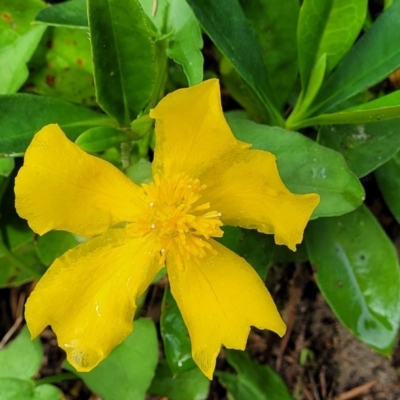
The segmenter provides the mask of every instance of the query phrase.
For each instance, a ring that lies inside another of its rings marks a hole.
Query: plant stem
[[[63,373],[56,375],[46,377],[35,381],[35,386],[38,386],[44,384],[50,384],[57,383],[63,381],[70,380],[79,379],[76,375],[70,372],[66,372],[68,373]]]
[[[130,142],[124,142],[122,143],[121,144],[121,159],[122,169],[124,170],[130,166],[130,154],[132,146]]]

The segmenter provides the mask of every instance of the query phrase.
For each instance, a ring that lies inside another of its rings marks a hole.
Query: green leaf
[[[398,151],[395,156],[390,160],[384,164],[375,171],[375,176],[379,187],[387,205],[394,216],[400,224],[400,201],[399,203],[400,195],[400,154]]]
[[[82,131],[91,127],[102,125],[107,125],[114,126],[115,122],[105,115],[68,103],[54,99],[45,97],[27,94],[16,94],[0,96],[0,154],[11,155],[19,155],[24,152],[35,134],[44,126],[51,123],[58,123],[63,130],[71,140],[75,140]]]
[[[73,372],[81,378],[90,389],[107,400],[143,400],[154,375],[158,359],[158,344],[156,330],[153,321],[149,319],[140,319],[135,321],[134,331],[121,344],[114,348],[110,355],[91,371],[83,373],[77,371],[70,365],[65,363],[65,368]]]
[[[254,34],[257,38],[261,46],[264,63],[270,77],[273,77],[270,82],[272,91],[274,93],[279,109],[284,103],[288,97],[297,77],[298,70],[297,59],[297,44],[296,39],[298,15],[299,15],[299,2],[296,0],[287,0],[283,2],[279,0],[240,0],[241,7],[252,28]]]
[[[227,362],[237,371],[237,375],[233,375],[225,372],[217,371],[215,373],[223,386],[225,386],[234,400],[292,400],[288,389],[280,377],[267,365],[260,365],[253,361],[246,352],[234,350],[227,350]]]
[[[32,56],[46,28],[43,26],[32,26],[31,24],[37,12],[44,7],[44,3],[39,0],[27,0],[22,2],[11,0],[2,0],[1,4],[0,33],[0,94],[9,94],[14,93],[18,90],[28,77],[28,70],[26,64]]]
[[[397,336],[400,320],[400,272],[396,251],[391,241],[386,235],[377,221],[367,207],[363,206],[352,212],[339,217],[319,219],[310,223],[306,230],[305,239],[310,259],[316,270],[315,275],[316,281],[322,293],[340,321],[360,340],[385,355],[390,354]]]
[[[207,399],[210,385],[210,381],[205,376],[198,368],[192,369],[189,371],[181,373],[175,376],[171,371],[167,363],[163,360],[158,366],[156,371],[156,375],[149,389],[149,393],[156,394],[166,397],[171,400],[203,400]]]
[[[307,115],[308,108],[315,97],[317,93],[320,88],[324,78],[326,69],[326,53],[324,53],[316,62],[312,70],[308,83],[307,87],[303,95],[303,91],[302,91],[295,106],[293,111],[289,117],[286,122],[286,127],[291,130],[294,130],[300,125],[304,115]]]
[[[167,286],[164,292],[162,307],[162,313],[160,323],[162,336],[164,345],[164,349],[167,361],[173,373],[176,374],[186,371],[196,367],[191,355],[191,343],[186,325],[183,320],[176,302],[171,293],[169,286]]]
[[[365,19],[367,8],[367,0],[305,0],[302,5],[299,18],[298,37],[299,65],[303,91],[308,87],[308,81],[312,70],[318,59],[325,53],[327,57],[327,73],[329,73],[349,50],[357,37],[363,25]]]
[[[307,119],[299,123],[292,126],[292,129],[297,129],[309,126],[318,125],[368,123],[394,119],[399,118],[400,112],[400,90],[394,92],[367,103],[355,106],[336,113],[319,115],[313,118]]]
[[[43,23],[47,25],[69,27],[73,28],[88,29],[88,23],[86,5],[86,0],[73,0],[62,3],[52,5],[40,11],[36,17],[35,21]]]
[[[246,82],[254,91],[264,105],[270,122],[279,125],[283,125],[283,120],[277,109],[269,80],[267,71],[264,65],[262,57],[262,51],[259,44],[253,34],[238,1],[239,0],[221,0],[217,2],[210,0],[187,0],[205,30],[219,49],[230,61],[235,67],[237,71]]]
[[[34,239],[34,233],[24,224],[20,224],[16,225],[3,222],[5,239],[9,245],[8,248],[0,239],[0,260],[1,264],[0,273],[0,287],[16,287],[39,277],[44,273],[45,269],[38,258],[35,250]]]
[[[0,352],[0,377],[10,377],[24,379],[28,379],[34,376],[37,372],[41,364],[43,351],[40,342],[38,338],[31,340],[29,331],[25,325],[17,337],[3,349]]]
[[[105,150],[115,145],[128,141],[126,133],[120,130],[109,127],[102,126],[104,127],[98,127],[92,128],[82,133],[75,141],[75,142],[79,147],[88,152],[100,152]]]
[[[221,60],[219,65],[221,78],[224,86],[232,97],[245,109],[249,117],[259,123],[267,123],[268,119],[265,112],[265,108],[261,101],[247,83],[239,75],[230,61],[225,56]]]
[[[304,241],[297,246],[297,250],[294,252],[285,246],[280,246],[276,245],[275,250],[273,256],[272,264],[281,263],[285,264],[292,263],[299,263],[304,262],[309,260],[307,250]]]
[[[200,26],[190,7],[185,0],[167,0],[157,3],[157,7],[154,14],[154,4],[153,0],[139,0],[145,12],[157,29],[158,38],[167,40],[168,45],[166,51],[169,57],[182,66],[190,86],[200,83],[203,79],[203,57],[200,49],[203,47],[203,43]]]
[[[155,50],[144,12],[137,0],[126,0],[122,2],[118,0],[88,0],[88,13],[90,34],[94,65],[94,74],[96,86],[97,101],[104,110],[118,121],[121,126],[128,127],[131,121],[135,119],[149,101],[155,84],[156,76]]]
[[[42,45],[44,54],[42,60],[43,64],[38,63],[27,82],[29,86],[30,91],[44,95],[56,97],[60,100],[70,101],[88,106],[96,106],[93,76],[93,68],[90,44],[87,31],[64,28],[50,28],[47,40]]]
[[[148,114],[146,114],[131,122],[131,131],[128,133],[130,137],[134,140],[138,140],[142,138],[148,133],[150,132],[154,125],[154,119],[150,118]]]
[[[14,158],[6,157],[0,157],[0,176],[4,177],[8,177],[11,173],[13,170],[15,166],[15,162]]]
[[[44,265],[49,266],[54,262],[54,260],[62,255],[67,251],[79,244],[72,233],[61,231],[50,231],[42,236],[38,236],[36,244],[37,253]]]
[[[32,381],[15,378],[4,378],[0,377],[1,400],[34,400],[34,387]]]
[[[268,269],[274,253],[275,246],[273,236],[260,233],[255,230],[248,230],[237,227],[226,226],[222,227],[224,234],[222,238],[216,239],[237,254],[242,257],[254,268],[261,278],[263,280],[265,280],[267,275]]]
[[[45,7],[44,1],[38,0],[26,0],[22,1],[8,0],[2,0],[0,12],[1,12],[0,25],[0,39],[1,47],[10,44],[31,30],[32,26],[32,22],[39,11]]]
[[[400,41],[400,31],[399,27],[400,15],[400,2],[397,1],[380,16],[355,45],[342,61],[338,67],[330,76],[323,85],[318,95],[313,103],[314,108],[310,114],[326,113],[334,107],[345,100],[381,81],[400,66],[400,48],[398,44]]]
[[[140,160],[140,161],[130,166],[125,170],[125,174],[134,182],[138,185],[145,183],[150,184],[152,181],[152,164],[148,161],[144,160]]]
[[[38,45],[43,34],[46,28],[43,26],[34,26],[29,32],[19,38],[10,45],[0,48],[0,94],[11,94],[17,92],[28,77],[29,73],[26,64],[31,58]]]
[[[62,400],[63,397],[59,389],[54,386],[50,385],[42,385],[35,388],[32,380],[27,380],[16,378],[4,378],[0,377],[0,399],[3,400]]]
[[[320,203],[313,214],[313,218],[327,216],[340,215],[353,210],[363,202],[364,196],[364,190],[358,179],[347,167],[342,156],[338,153],[322,146],[301,134],[284,130],[280,128],[257,124],[251,121],[240,119],[231,119],[227,113],[228,122],[234,134],[238,139],[252,144],[252,149],[259,149],[272,152],[276,157],[279,172],[285,185],[293,192],[298,194],[317,193],[322,197]]]
[[[400,147],[400,119],[375,123],[352,125],[345,125],[323,126],[319,132],[318,141],[321,145],[329,147],[341,153],[344,157],[348,166],[359,177],[365,176],[393,157]]]
[[[49,384],[44,384],[34,388],[34,393],[33,400],[60,400],[64,399],[64,397],[61,392],[58,388]]]
[[[320,0],[305,0],[300,10],[298,26],[298,46],[299,68],[301,80],[301,84],[303,91],[307,88],[310,75],[316,61],[321,39],[329,17],[329,13],[332,6],[333,0],[322,1]]]

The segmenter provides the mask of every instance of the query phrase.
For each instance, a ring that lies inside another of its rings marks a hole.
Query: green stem
[[[124,170],[130,166],[130,155],[132,147],[132,144],[129,142],[125,142],[121,143],[121,159],[122,169]]]
[[[41,274],[37,272],[34,268],[29,265],[25,263],[11,251],[8,248],[0,238],[0,252],[1,252],[22,271],[25,272],[32,277],[37,279],[41,277]]]
[[[44,384],[52,384],[68,380],[72,380],[79,379],[76,375],[70,372],[66,372],[68,373],[63,373],[56,375],[46,377],[41,379],[35,380],[35,386],[38,386]]]

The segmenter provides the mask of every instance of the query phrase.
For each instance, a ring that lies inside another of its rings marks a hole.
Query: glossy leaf
[[[299,18],[298,35],[299,63],[300,73],[303,91],[307,88],[310,75],[313,68],[317,60],[324,54],[326,54],[327,60],[327,73],[329,73],[349,50],[357,37],[363,25],[367,9],[367,0],[305,0],[302,5]]]
[[[248,230],[237,227],[226,226],[222,228],[225,234],[218,241],[243,258],[253,267],[264,281],[266,278],[269,266],[274,253],[275,247],[273,236],[260,233],[255,230]],[[283,248],[287,246],[279,246]]]
[[[270,82],[272,90],[277,101],[278,106],[281,107],[287,99],[294,84],[297,77],[298,70],[297,55],[297,24],[299,13],[299,2],[296,0],[287,0],[283,2],[279,0],[239,0],[244,13],[249,22],[254,34],[257,38],[261,46],[264,63],[270,77],[273,77]]]
[[[322,114],[312,118],[302,121],[294,126],[292,127],[297,129],[308,126],[316,125],[343,124],[369,123],[399,118],[400,114],[400,90],[394,92],[367,103],[355,106],[336,113],[328,114]]]
[[[319,90],[323,81],[325,75],[327,58],[325,52],[316,62],[311,72],[309,79],[308,84],[305,90],[301,92],[292,113],[290,115],[286,122],[286,128],[294,131],[297,126],[301,125],[302,120],[307,113],[308,108],[312,102]]]
[[[62,255],[67,251],[78,245],[78,242],[72,234],[68,232],[60,231],[50,231],[42,236],[38,236],[36,243],[36,249],[39,257],[44,265],[49,266],[53,263],[54,260]]]
[[[89,27],[93,57],[97,100],[101,107],[118,121],[121,126],[128,127],[131,121],[135,119],[148,102],[151,96],[156,81],[156,69],[154,44],[151,38],[151,33],[146,21],[146,16],[137,0],[126,0],[122,2],[118,0],[88,0],[88,11]]]
[[[265,107],[268,118],[271,123],[279,125],[283,125],[283,121],[276,107],[276,102],[274,98],[267,71],[263,62],[261,48],[253,34],[238,0],[221,0],[217,2],[210,0],[188,0],[189,5],[207,33],[219,49],[230,61],[235,67],[238,73],[255,92]]]
[[[25,326],[18,335],[16,339],[15,339],[4,348],[0,350],[0,377],[12,377],[22,379],[28,379],[34,376],[37,372],[41,364],[43,351],[39,339],[31,340],[29,331],[26,326]]]
[[[381,81],[400,66],[400,48],[398,44],[400,41],[400,31],[399,27],[400,15],[400,2],[397,1],[382,14],[358,41],[336,69],[325,82],[320,91],[313,104],[312,111],[314,115],[328,112],[334,107],[345,100]]]
[[[101,125],[115,125],[115,121],[104,115],[75,105],[58,100],[42,96],[38,96],[27,94],[16,94],[0,96],[0,154],[11,155],[19,155],[24,152],[35,134],[44,126],[51,123],[58,123],[63,130],[71,140],[75,140],[82,131],[91,127]]]
[[[182,372],[197,368],[191,356],[191,343],[187,329],[175,300],[172,295],[169,287],[165,288],[162,306],[161,327],[161,334],[163,339],[165,355],[169,366],[174,374],[182,373]]]
[[[268,365],[260,365],[253,361],[247,353],[234,350],[227,350],[227,362],[237,371],[237,376],[226,372],[216,371],[216,375],[221,383],[228,391],[231,397],[235,400],[292,400],[288,389],[280,377]]]
[[[154,4],[153,0],[139,0],[145,12],[156,28],[158,37],[167,40],[167,45],[166,52],[169,57],[182,66],[190,86],[200,83],[203,79],[203,57],[201,51],[203,43],[200,26],[190,7],[185,0],[166,0],[158,3],[154,13]]]
[[[87,31],[65,28],[50,28],[48,38],[43,46],[45,61],[44,65],[40,65],[36,66],[27,83],[29,85],[30,91],[48,96],[56,97],[60,100],[68,101],[88,106],[96,106],[93,76],[93,69],[91,49]]]
[[[395,156],[375,171],[375,176],[380,189],[387,205],[394,216],[400,224],[400,201],[399,203],[400,195],[400,154],[398,151]]]
[[[233,119],[227,114],[229,124],[238,139],[252,144],[252,148],[270,151],[276,156],[278,168],[283,181],[292,192],[301,194],[315,192],[322,197],[319,205],[314,212],[313,218],[327,216],[340,215],[353,210],[361,204],[364,198],[364,191],[362,185],[353,173],[347,167],[341,155],[336,152],[326,148],[298,133],[284,130],[280,128],[257,124],[251,121],[242,119]]]
[[[158,360],[158,344],[156,330],[153,321],[149,319],[140,319],[135,321],[134,331],[119,345],[112,351],[110,355],[91,371],[83,373],[75,371],[69,364],[65,363],[64,367],[78,375],[92,391],[108,400],[143,400],[153,378]]]
[[[210,382],[201,371],[197,368],[192,369],[189,371],[181,373],[175,376],[171,371],[167,363],[163,361],[157,366],[156,375],[149,389],[149,393],[156,394],[166,397],[171,400],[203,400],[207,399],[210,386]]]
[[[86,0],[73,0],[58,4],[54,4],[40,11],[36,17],[35,21],[43,23],[47,25],[68,27],[86,29],[88,28],[88,23],[86,5]]]
[[[373,215],[365,206],[360,206],[357,210],[339,217],[321,219],[311,222],[306,230],[305,239],[311,262],[315,268],[315,275],[316,281],[322,293],[340,321],[359,339],[386,356],[390,354],[397,336],[400,320],[400,273],[396,250]]]
[[[92,128],[84,132],[77,138],[75,142],[79,147],[88,152],[100,152],[105,150],[115,145],[128,141],[128,138],[125,132],[110,127],[106,127],[98,127]]]
[[[374,170],[387,161],[400,149],[400,119],[395,120],[364,124],[354,125],[341,125],[325,126],[321,127],[318,138],[318,141],[321,145],[329,147],[341,153],[344,157],[348,166],[357,176],[362,177]]]
[[[300,10],[298,28],[298,40],[299,66],[302,89],[304,90],[307,88],[310,75],[317,58],[320,42],[333,2],[333,0],[322,1],[318,0],[305,0]]]
[[[254,35],[258,40],[261,46],[263,60],[269,75],[274,78],[270,83],[279,109],[285,103],[295,82],[298,73],[296,32],[299,9],[299,2],[295,0],[288,0],[284,2],[277,0],[240,0],[240,4],[251,27]],[[220,62],[220,72],[222,81],[232,97],[240,104],[256,122],[268,122],[264,107],[255,93],[241,77],[227,58],[223,57]]]

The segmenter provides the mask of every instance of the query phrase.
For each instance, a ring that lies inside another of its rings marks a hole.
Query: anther
[[[155,229],[156,225],[154,224],[155,223],[151,224],[150,228],[153,229]]]
[[[154,205],[154,202],[150,202],[149,205],[151,207],[155,206]]]

